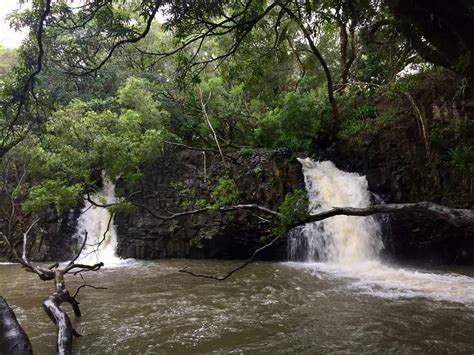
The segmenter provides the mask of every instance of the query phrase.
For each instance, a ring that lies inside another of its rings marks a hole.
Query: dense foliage
[[[419,125],[419,134],[415,142],[426,150],[426,163],[430,164],[437,158],[437,167],[451,167],[470,177],[474,175],[472,117],[452,110],[440,120],[427,123],[424,94],[437,91],[447,79],[454,90],[442,94],[455,105],[470,96],[473,63],[472,44],[457,28],[470,29],[473,9],[457,3],[451,9],[463,16],[454,24],[451,17],[438,11],[439,1],[408,7],[406,1],[346,0],[305,1],[240,1],[195,3],[166,1],[88,1],[75,9],[72,1],[33,0],[30,7],[16,12],[11,17],[14,27],[28,27],[30,35],[17,51],[0,48],[0,125],[0,154],[4,168],[3,193],[10,194],[16,180],[23,187],[20,202],[26,213],[39,213],[49,206],[61,211],[75,205],[81,193],[92,191],[100,185],[101,170],[127,190],[140,184],[142,164],[159,156],[163,151],[184,145],[219,150],[240,148],[243,156],[256,147],[282,148],[296,152],[317,150],[338,141],[363,150],[410,118]],[[223,206],[238,201],[239,191],[232,177],[222,177],[210,195],[214,206]],[[300,200],[300,191],[286,199],[281,210],[294,210],[293,202]],[[18,179],[8,172],[21,168],[26,170],[27,179]],[[421,8],[434,19],[429,24],[417,11]],[[445,41],[452,41],[449,55]]]

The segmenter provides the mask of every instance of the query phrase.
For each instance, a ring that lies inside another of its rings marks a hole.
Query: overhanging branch
[[[418,213],[438,218],[458,227],[466,227],[474,228],[474,210],[466,209],[455,209],[429,202],[423,201],[423,202],[399,204],[395,204],[375,205],[363,208],[345,207],[336,207],[327,211],[312,215],[305,219],[294,223],[292,228],[309,223],[323,220],[331,217],[340,215],[353,216],[367,216],[379,213]]]
[[[420,202],[416,203],[397,204],[375,205],[363,208],[345,207],[336,207],[326,211],[311,215],[304,219],[296,222],[291,225],[290,229],[309,223],[320,221],[336,216],[344,215],[349,216],[367,216],[380,213],[418,213],[439,218],[455,226],[471,228],[474,230],[474,210],[466,209],[455,209],[429,202]],[[242,264],[226,273],[225,275],[219,276],[193,272],[187,269],[182,269],[178,271],[196,277],[205,278],[220,281],[226,280],[236,272],[251,264],[262,251],[275,244],[281,237],[277,236],[269,243],[257,249],[252,253],[251,257]]]

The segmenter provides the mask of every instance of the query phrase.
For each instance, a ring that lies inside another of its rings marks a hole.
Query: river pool
[[[215,261],[167,260],[148,262],[130,261],[92,273],[83,274],[87,281],[96,286],[105,286],[107,290],[82,289],[79,297],[84,317],[77,319],[70,313],[74,326],[83,336],[74,340],[74,352],[78,354],[110,354],[263,353],[472,353],[474,349],[474,268],[423,271],[391,267],[393,273],[409,274],[407,282],[402,278],[399,284],[387,281],[374,264],[372,274],[368,268],[363,276],[352,270],[337,270],[315,263],[254,263],[224,282],[197,278],[177,272],[185,266],[195,271],[220,274],[236,266],[237,262]],[[55,328],[42,310],[41,303],[51,292],[53,284],[42,282],[16,265],[0,265],[0,292],[14,309],[20,322],[30,337],[36,354],[54,354]],[[67,280],[68,289],[73,290],[82,282],[79,277],[69,276]]]

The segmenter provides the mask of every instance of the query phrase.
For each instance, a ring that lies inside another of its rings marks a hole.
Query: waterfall
[[[292,233],[289,238],[289,256],[291,260],[303,259],[305,261],[322,261],[336,263],[353,263],[370,260],[376,260],[383,247],[381,236],[381,227],[375,217],[337,216],[326,220],[308,224]],[[339,170],[331,161],[316,162],[310,159],[298,159],[303,167],[304,179],[309,201],[309,212],[313,214],[336,207],[368,207],[371,203],[371,197],[366,178],[355,173],[350,173]]]
[[[99,262],[103,262],[106,266],[116,264],[122,260],[116,256],[117,240],[117,236],[114,224],[113,218],[110,213],[106,208],[95,206],[87,201],[78,220],[77,232],[75,236],[81,245],[86,231],[87,237],[86,245],[78,258],[78,262],[91,264]],[[96,202],[101,204],[114,202],[116,200],[115,195],[115,185],[103,173],[103,187],[91,198]]]
[[[376,217],[337,216],[321,221],[308,224],[291,232],[288,239],[288,254],[290,260],[303,262],[289,262],[288,265],[300,269],[307,270],[319,278],[336,278],[345,280],[348,289],[374,296],[393,299],[423,297],[439,300],[464,303],[474,305],[474,278],[454,273],[440,273],[390,265],[382,261],[379,255],[383,247],[381,226]],[[310,204],[310,213],[315,213],[337,207],[368,207],[371,203],[371,196],[366,178],[357,174],[341,171],[330,161],[316,162],[308,158],[298,160],[302,163],[306,189]]]

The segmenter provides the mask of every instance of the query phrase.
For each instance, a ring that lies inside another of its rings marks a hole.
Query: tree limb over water
[[[305,219],[294,223],[291,227],[296,227],[304,224],[318,221],[338,215],[355,216],[367,216],[379,213],[418,213],[438,218],[447,222],[457,227],[474,228],[474,210],[466,209],[455,209],[445,206],[429,202],[423,201],[424,202],[377,205],[363,208],[343,207],[336,207],[330,210],[309,216]]]
[[[324,220],[336,216],[367,216],[380,213],[384,214],[401,213],[410,213],[421,214],[438,218],[455,226],[474,231],[474,210],[466,209],[456,209],[434,203],[423,201],[424,202],[395,204],[375,205],[363,208],[345,207],[335,207],[329,210],[310,215],[304,219],[293,223],[290,229],[306,224]],[[280,239],[286,238],[286,236],[277,236],[268,243],[254,251],[250,257],[242,264],[221,276],[193,272],[187,269],[182,269],[178,271],[195,277],[206,278],[221,281],[226,280],[236,272],[244,268],[253,262],[260,253],[273,245]],[[281,216],[278,212],[269,210],[274,214]],[[234,206],[233,210],[238,209],[238,206]],[[194,211],[190,211],[189,214]]]
[[[72,297],[66,288],[64,276],[69,273],[76,275],[88,271],[97,271],[104,265],[102,262],[92,265],[80,264],[76,262],[86,244],[87,238],[87,232],[81,246],[77,254],[66,266],[62,267],[57,263],[48,267],[40,266],[36,266],[30,263],[27,258],[26,252],[20,257],[15,247],[4,233],[0,232],[0,236],[5,242],[17,261],[21,264],[26,271],[36,274],[41,280],[45,281],[54,280],[55,290],[43,303],[43,308],[45,312],[57,327],[57,354],[72,354],[72,338],[80,336],[72,326],[70,318],[65,311],[59,307],[64,303],[68,303],[72,306],[75,316],[80,317],[81,313],[76,297],[81,289],[85,287],[100,289],[85,283],[78,288]],[[26,342],[27,338],[26,334],[22,335],[19,329],[18,331],[15,340],[20,346],[28,347]],[[3,329],[0,323],[0,340],[8,335],[9,330],[8,327]],[[6,311],[8,316],[8,311],[2,303],[2,299],[0,297],[0,315]],[[24,244],[27,244],[27,235],[31,228],[29,228],[24,237]],[[11,326],[15,327],[15,321]],[[3,354],[3,348],[0,348]],[[15,320],[13,315],[12,321]],[[1,340],[0,345],[3,346]],[[7,350],[6,353],[11,353]]]

